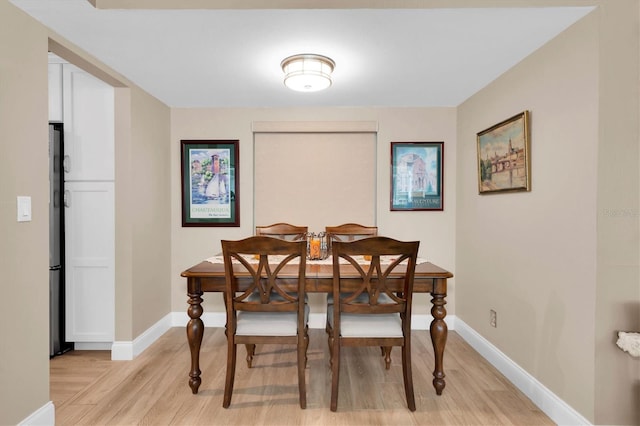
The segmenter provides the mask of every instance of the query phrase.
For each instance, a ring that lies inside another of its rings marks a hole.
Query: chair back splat
[[[405,242],[386,237],[376,236],[348,242],[334,241],[332,249],[333,261],[333,303],[327,306],[329,340],[332,374],[331,411],[337,411],[340,364],[340,348],[344,346],[378,346],[383,348],[383,354],[393,346],[400,346],[402,350],[402,363],[405,392],[408,406],[411,411],[416,410],[411,367],[411,309],[415,268],[420,241]]]
[[[309,309],[305,294],[306,240],[288,241],[266,236],[254,236],[238,241],[222,241],[226,286],[224,295],[227,316],[226,331],[228,345],[227,366],[223,407],[229,407],[233,391],[236,361],[237,345],[244,344],[247,348],[247,360],[250,368],[255,345],[269,343],[297,345],[297,360],[299,399],[301,408],[306,408],[306,392],[305,379],[306,353],[308,345],[308,323]]]

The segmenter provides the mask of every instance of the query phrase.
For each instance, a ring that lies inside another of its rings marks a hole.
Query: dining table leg
[[[193,287],[189,283],[188,295],[189,297],[188,302],[189,306],[187,312],[190,319],[186,327],[188,342],[191,354],[191,369],[189,375],[189,385],[193,394],[197,394],[201,381],[201,371],[199,367],[199,359],[201,344],[203,338],[204,326],[201,316],[203,312],[202,303],[202,297],[203,292],[200,288],[199,281]]]
[[[443,368],[443,357],[447,338],[448,330],[447,324],[444,320],[446,313],[445,305],[446,289],[446,280],[434,280],[434,290],[432,293],[432,307],[431,312],[433,319],[430,326],[430,330],[431,338],[434,350],[435,362],[433,385],[436,391],[437,395],[441,395],[445,387],[445,374]]]

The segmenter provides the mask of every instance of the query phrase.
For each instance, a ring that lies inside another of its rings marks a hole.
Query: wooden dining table
[[[187,278],[188,312],[189,319],[186,328],[191,357],[191,366],[188,383],[193,394],[197,394],[201,383],[201,371],[199,367],[200,350],[204,332],[204,324],[201,318],[203,313],[202,298],[204,293],[225,291],[225,273],[223,264],[204,260],[182,272],[181,276]],[[433,373],[433,385],[436,391],[437,395],[441,395],[445,385],[445,374],[443,368],[443,359],[448,330],[445,320],[446,310],[447,279],[452,278],[452,273],[430,262],[424,262],[416,265],[414,281],[414,293],[430,293],[432,297],[431,302],[431,314],[433,319],[430,325],[430,334],[434,351],[435,365]],[[333,284],[333,270],[332,265],[326,262],[318,263],[306,261],[305,291],[309,293],[331,293]],[[285,284],[289,280],[285,271],[282,280]],[[243,290],[243,284],[239,282],[239,287]],[[248,279],[244,289],[250,284]],[[291,280],[292,286],[297,284]]]

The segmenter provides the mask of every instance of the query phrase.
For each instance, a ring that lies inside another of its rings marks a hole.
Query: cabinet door
[[[112,342],[114,338],[115,304],[115,240],[114,182],[66,182],[65,187],[65,244],[66,340],[74,342]]]
[[[114,88],[71,64],[63,64],[63,88],[65,155],[65,180],[81,181],[94,180],[114,180]]]
[[[49,122],[63,122],[63,110],[62,69],[63,65],[60,63],[50,63],[48,66],[48,83],[49,105]]]

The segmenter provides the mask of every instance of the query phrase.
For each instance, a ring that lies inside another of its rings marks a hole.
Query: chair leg
[[[256,345],[254,344],[245,344],[247,354],[246,359],[248,368],[252,368],[252,363],[253,357],[255,354],[255,349]]]
[[[415,411],[416,408],[413,383],[412,376],[411,355],[411,351],[410,344],[405,340],[405,344],[402,348],[402,355],[403,375],[404,381],[405,391],[408,407],[410,411]]]
[[[228,345],[227,364],[225,386],[223,404],[224,409],[229,407],[233,391],[234,383],[236,360],[236,354],[237,352],[235,343],[233,341],[233,336],[228,336]]]
[[[330,410],[334,412],[337,411],[338,392],[339,386],[340,353],[340,348],[339,341],[336,337],[336,339],[332,339],[331,356],[332,382],[331,393]]]
[[[384,346],[386,347],[382,347],[382,350],[385,361],[385,369],[388,370],[390,369],[391,362],[391,358],[390,356],[392,348],[391,346]]]
[[[308,328],[308,324],[305,328],[304,337],[304,367],[306,370],[308,359],[307,355],[309,343]]]
[[[305,371],[307,360],[307,356],[306,354],[309,341],[307,332],[309,328],[305,328],[301,343],[299,340],[297,351],[297,365],[298,373],[299,395],[299,402],[301,409],[306,409],[306,394]]]
[[[333,363],[333,332],[331,328],[328,328],[327,333],[328,331],[328,337],[329,357],[329,364],[330,368],[332,367]]]

